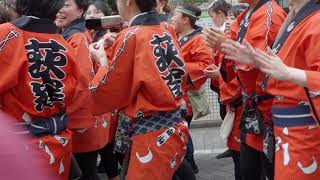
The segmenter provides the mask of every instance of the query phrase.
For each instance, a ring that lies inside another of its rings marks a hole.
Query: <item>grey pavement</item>
[[[233,180],[234,178],[233,163],[231,158],[221,159],[219,160],[214,157],[219,153],[226,151],[226,143],[221,140],[219,136],[219,127],[211,127],[209,128],[194,128],[190,130],[191,135],[193,139],[195,151],[195,159],[200,171],[197,175],[197,180]]]
[[[226,148],[225,142],[219,138],[219,127],[210,127],[206,128],[193,128],[189,130],[193,139],[195,151],[195,160],[199,168],[200,172],[196,175],[198,180],[233,180],[234,178],[233,163],[231,158],[221,159],[219,160],[214,157],[218,154],[217,153],[225,152]],[[101,180],[107,180],[106,175],[100,174]]]

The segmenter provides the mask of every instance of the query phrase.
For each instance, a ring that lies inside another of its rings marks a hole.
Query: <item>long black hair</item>
[[[105,16],[110,16],[112,13],[112,11],[109,5],[106,3],[100,0],[97,0],[89,2],[89,6],[92,5],[94,5],[96,8],[97,9],[101,11]]]
[[[141,12],[146,12],[154,10],[156,8],[157,4],[156,0],[135,0],[136,3],[138,7]]]
[[[15,8],[18,14],[22,15],[33,16],[40,18],[46,18],[52,20],[56,19],[56,15],[61,8],[62,8],[64,4],[64,0],[16,0],[16,8]]]
[[[83,14],[81,15],[85,15],[84,14],[87,10],[89,5],[89,1],[87,0],[74,0],[78,7],[83,10]]]

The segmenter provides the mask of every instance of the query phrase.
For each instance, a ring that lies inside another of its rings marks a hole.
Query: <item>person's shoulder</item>
[[[5,23],[0,25],[0,52],[4,52],[7,48],[14,49],[16,49],[17,46],[23,42],[22,33],[23,35],[23,30],[20,29],[11,23]]]
[[[301,28],[303,28],[303,34],[308,35],[308,34],[318,39],[318,38],[320,35],[320,11],[318,11],[314,13],[305,18],[301,23]]]
[[[252,16],[256,18],[266,17],[271,16],[286,16],[286,12],[277,4],[278,3],[272,0],[266,3],[257,10]]]

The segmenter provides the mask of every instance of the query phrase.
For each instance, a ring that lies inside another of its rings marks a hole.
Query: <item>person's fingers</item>
[[[225,55],[225,58],[229,60],[231,60],[241,63],[243,63],[239,61],[237,57],[238,56],[230,55]]]
[[[264,71],[272,69],[272,64],[270,62],[266,61],[264,57],[262,56],[264,55],[258,54],[256,55],[254,55],[254,60],[256,64],[259,68],[260,69],[264,69]]]
[[[261,58],[261,60],[268,62],[272,62],[275,60],[272,58],[273,57],[269,55],[265,52],[259,49],[255,49],[257,50],[252,54],[257,55]]]
[[[213,30],[212,31],[216,33],[224,36],[224,32],[223,32],[220,30],[214,27],[213,27],[209,29]]]
[[[244,39],[242,43],[242,45],[246,47],[252,51],[256,51],[255,50],[249,42],[245,39]]]
[[[236,53],[237,49],[238,48],[234,47],[232,43],[228,42],[223,42],[221,45],[221,47],[223,52],[227,51],[231,51],[231,53],[234,52],[232,53]]]
[[[268,46],[267,49],[267,53],[272,56],[274,57],[278,57],[276,53]]]

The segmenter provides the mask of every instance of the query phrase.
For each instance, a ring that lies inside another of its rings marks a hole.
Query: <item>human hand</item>
[[[268,46],[267,51],[267,53],[263,51],[259,50],[256,50],[253,54],[255,63],[257,66],[261,71],[270,75],[274,78],[278,80],[289,81],[291,77],[290,76],[290,68],[286,65],[283,62]]]
[[[219,78],[220,74],[220,68],[213,64],[209,65],[211,66],[206,67],[203,71],[205,75],[209,78],[214,79],[212,80],[217,80]]]
[[[203,30],[203,34],[204,40],[206,45],[210,47],[220,51],[221,49],[221,44],[227,40],[223,32],[215,28],[206,28]]]
[[[89,46],[89,50],[91,58],[92,58],[101,66],[108,66],[107,56],[106,55],[104,47],[105,45],[104,46],[104,41],[101,41],[94,43]]]
[[[256,50],[250,45],[250,43],[245,40],[244,40],[242,44],[240,44],[232,40],[228,39],[221,45],[222,49],[222,52],[225,54],[225,58],[231,60],[235,61],[242,64],[255,64],[255,62],[253,54]]]

